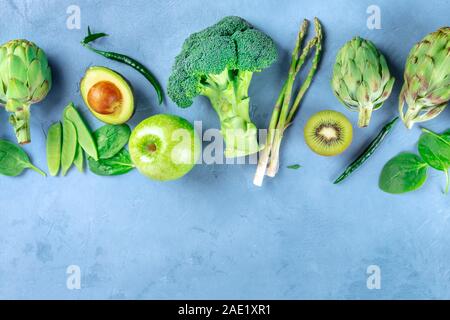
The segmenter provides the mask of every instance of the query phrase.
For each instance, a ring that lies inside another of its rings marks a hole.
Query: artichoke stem
[[[21,107],[11,115],[9,121],[13,125],[17,139],[18,143],[23,145],[28,143],[31,141],[30,130],[30,105],[26,105]]]
[[[371,118],[372,112],[372,107],[360,107],[359,111],[358,126],[361,128],[367,127],[369,124]]]
[[[415,120],[419,114],[420,108],[412,107],[410,107],[406,112],[403,118],[403,121],[407,129],[411,129],[416,121]]]

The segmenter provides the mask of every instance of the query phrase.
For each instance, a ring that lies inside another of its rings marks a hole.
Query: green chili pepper
[[[396,117],[391,121],[384,126],[380,132],[375,138],[367,147],[345,170],[334,182],[334,184],[338,184],[345,179],[365,163],[371,156],[380,145],[392,129],[397,121],[398,121],[399,117]]]
[[[136,60],[128,56],[121,54],[113,52],[104,51],[96,49],[90,46],[89,43],[94,41],[100,38],[108,36],[106,33],[92,33],[88,26],[88,34],[81,43],[85,47],[90,50],[98,54],[111,60],[117,61],[126,64],[130,66],[143,75],[152,85],[155,89],[158,96],[159,103],[161,104],[163,101],[163,90],[161,86],[153,74],[142,64]]]

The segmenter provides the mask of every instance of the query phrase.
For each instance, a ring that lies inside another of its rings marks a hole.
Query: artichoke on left
[[[9,120],[14,128],[17,139],[20,144],[25,144],[30,142],[30,106],[43,100],[47,95],[51,88],[52,80],[51,72],[45,52],[33,43],[26,40],[12,40],[0,46],[0,104],[5,106],[6,110],[11,113]]]

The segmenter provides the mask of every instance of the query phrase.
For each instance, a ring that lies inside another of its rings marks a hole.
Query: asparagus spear
[[[287,80],[283,86],[274,108],[268,130],[265,148],[261,151],[259,161],[254,180],[254,185],[261,186],[265,175],[272,177],[276,176],[279,166],[279,157],[281,144],[284,132],[292,122],[299,107],[301,101],[310,86],[317,69],[320,60],[322,48],[322,29],[319,21],[316,17],[314,21],[316,36],[307,43],[303,49],[301,49],[308,25],[308,21],[304,20],[301,26],[293,52]],[[293,89],[296,78],[307,58],[314,48],[315,50],[315,55],[312,62],[312,66],[305,80],[301,86],[292,105],[291,104]]]

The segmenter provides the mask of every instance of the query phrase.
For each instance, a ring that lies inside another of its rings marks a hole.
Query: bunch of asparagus
[[[285,131],[293,121],[302,100],[306,92],[310,86],[317,69],[321,56],[323,35],[322,34],[322,28],[319,20],[314,18],[315,36],[302,47],[307,32],[308,24],[308,20],[304,20],[299,31],[295,47],[292,54],[292,58],[287,79],[284,84],[274,107],[269,126],[265,146],[261,152],[254,180],[255,186],[262,186],[264,176],[274,177],[278,172],[280,160],[280,149],[283,136]],[[291,104],[292,97],[295,95],[294,88],[297,76],[309,55],[315,51],[311,68],[302,84],[300,85],[296,96]]]

